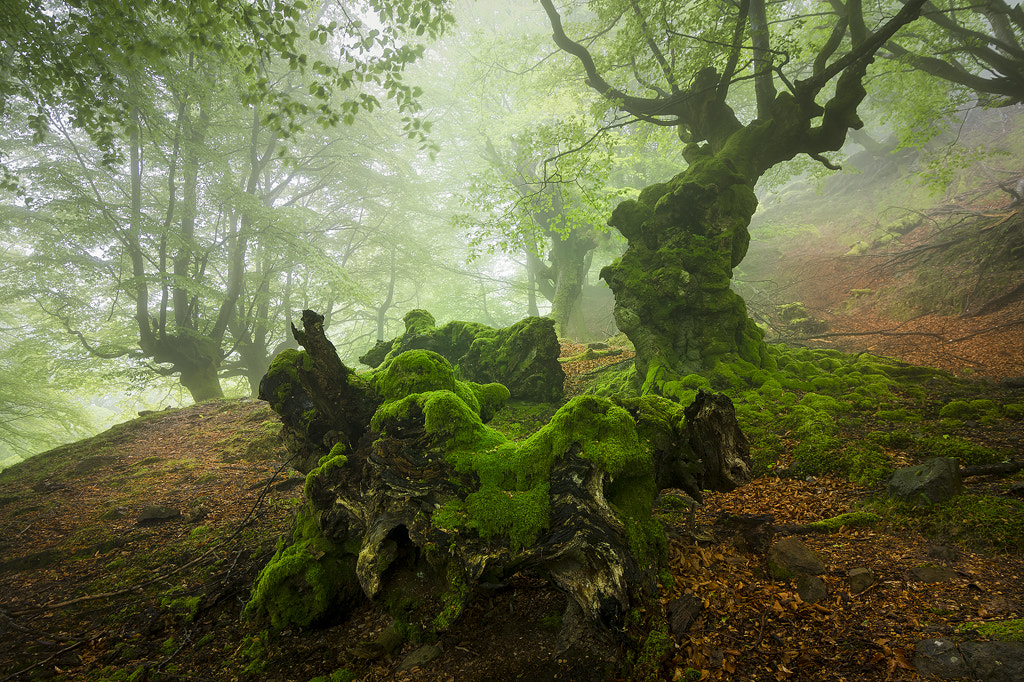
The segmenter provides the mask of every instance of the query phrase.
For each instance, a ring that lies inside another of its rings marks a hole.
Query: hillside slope
[[[385,648],[391,620],[381,604],[366,604],[319,630],[273,632],[240,616],[254,577],[269,557],[302,495],[301,476],[279,467],[284,453],[276,441],[277,419],[264,403],[243,400],[213,402],[142,417],[88,440],[47,452],[0,474],[0,679],[111,680],[314,680],[397,680],[590,679],[584,664],[558,656],[555,637],[566,600],[540,576],[528,575],[476,595],[461,619],[436,641],[402,641]],[[955,636],[963,624],[1024,617],[1024,559],[1010,537],[1024,530],[1024,504],[1010,495],[1013,479],[969,479],[969,495],[952,504],[921,513],[873,507],[884,521],[799,535],[825,560],[827,597],[814,604],[799,599],[794,582],[768,577],[763,547],[752,546],[729,519],[770,513],[780,537],[796,526],[857,510],[877,489],[858,487],[839,477],[783,478],[768,475],[730,494],[710,494],[693,519],[667,502],[656,512],[671,533],[670,582],[662,594],[666,606],[695,599],[700,608],[690,628],[671,637],[662,661],[660,679],[835,680],[919,679],[911,669],[912,647],[924,637]],[[967,383],[955,392],[913,401],[923,418],[913,426],[926,434],[938,421],[938,407],[953,398],[985,396],[1006,404],[1022,397]],[[963,423],[958,432],[980,444],[1021,449],[1024,422],[1001,418],[986,425]],[[516,438],[527,435],[549,416],[553,406],[520,404],[505,408],[494,422]],[[857,567],[872,569],[877,579],[866,592],[851,593],[848,572]],[[848,440],[894,427],[881,415],[859,421]],[[912,463],[920,454],[893,438],[885,453],[897,463]],[[948,567],[939,582],[924,583],[917,570],[926,565]],[[578,387],[594,362],[566,367]],[[141,515],[151,505],[166,508],[168,518],[145,520]],[[579,347],[566,346],[562,355],[578,355]]]

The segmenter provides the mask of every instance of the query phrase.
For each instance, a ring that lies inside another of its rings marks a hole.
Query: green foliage
[[[11,46],[0,81],[0,114],[11,97],[24,97],[37,109],[30,122],[37,141],[48,132],[47,111],[68,105],[73,123],[87,131],[100,148],[115,160],[114,141],[123,127],[130,125],[132,104],[124,95],[138,70],[148,67],[160,74],[182,56],[199,53],[223,62],[238,64],[245,88],[242,100],[247,106],[269,101],[273,107],[264,119],[285,136],[303,131],[302,118],[313,112],[320,127],[352,122],[357,111],[379,108],[378,99],[367,91],[351,93],[356,82],[371,82],[397,101],[398,110],[415,113],[421,90],[402,81],[401,71],[422,54],[422,47],[409,44],[406,27],[418,36],[437,37],[453,20],[447,5],[425,0],[371,3],[383,19],[374,30],[342,13],[338,21],[309,25],[308,6],[301,0],[226,8],[207,1],[198,6],[162,1],[155,8],[130,6],[103,0],[59,4],[50,12],[41,12],[29,0],[19,0],[5,10],[15,20],[0,27],[0,40]],[[312,101],[276,87],[265,72],[267,62],[310,77],[308,91]],[[312,44],[324,45],[331,37],[333,49],[342,51],[342,59],[313,61],[307,52]],[[430,126],[410,115],[405,126],[410,137],[423,139]],[[351,97],[339,103],[341,92]]]

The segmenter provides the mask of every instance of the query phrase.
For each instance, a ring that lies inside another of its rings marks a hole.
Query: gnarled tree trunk
[[[714,400],[687,422],[681,405],[653,395],[618,403],[591,396],[575,397],[555,413],[549,424],[524,441],[512,442],[483,423],[510,395],[503,385],[459,382],[451,365],[440,354],[422,349],[405,350],[367,378],[356,376],[337,359],[318,314],[303,312],[304,331],[294,333],[305,351],[286,351],[273,362],[260,393],[281,414],[290,450],[315,465],[306,478],[307,501],[288,547],[282,548],[262,573],[247,611],[267,617],[276,627],[305,626],[344,611],[359,599],[416,594],[421,597],[400,616],[428,634],[444,631],[458,617],[480,583],[501,583],[523,570],[541,574],[566,593],[569,604],[559,641],[563,647],[582,648],[588,657],[611,661],[627,639],[627,616],[637,608],[658,615],[657,574],[666,556],[666,535],[650,510],[660,486],[683,488],[696,497],[708,486],[739,484],[743,469],[728,464],[750,459],[730,410],[719,412]],[[704,462],[688,445],[700,437]],[[707,462],[730,471],[707,471]]]

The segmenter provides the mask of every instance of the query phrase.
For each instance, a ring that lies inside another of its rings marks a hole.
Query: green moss
[[[863,512],[852,512],[839,515],[831,518],[813,522],[807,525],[813,528],[830,532],[836,532],[840,530],[844,527],[858,527],[874,525],[883,519],[875,513]]]
[[[355,574],[355,556],[336,546],[320,534],[313,509],[308,504],[300,510],[289,545],[281,547],[260,574],[245,610],[246,615],[268,618],[275,630],[290,626],[309,627],[328,615],[344,595],[353,593],[359,587]]]
[[[199,606],[202,599],[201,595],[190,597],[182,597],[178,598],[166,597],[161,598],[161,606],[184,615],[187,622],[192,622],[198,611]]]
[[[915,436],[905,431],[898,430],[890,432],[872,432],[867,435],[867,439],[884,447],[899,449],[904,449],[915,445],[919,439]]]
[[[880,409],[874,414],[878,419],[893,422],[917,422],[922,420],[923,416],[919,412],[915,412],[905,409]]]
[[[510,392],[508,388],[499,383],[479,384],[475,382],[465,382],[466,386],[471,390],[475,397],[479,406],[479,414],[483,422],[489,422],[500,409],[506,404],[510,397]]]
[[[443,632],[449,629],[461,613],[473,590],[462,575],[450,564],[446,578],[447,586],[441,597],[442,608],[433,621],[433,626],[435,630]]]
[[[983,636],[1002,641],[1011,641],[1024,642],[1024,619],[1011,620],[995,622],[993,621],[981,623],[969,623],[959,626],[959,631],[974,631]]]
[[[662,617],[648,632],[642,639],[630,679],[642,682],[653,682],[663,679],[661,672],[662,663],[670,651],[672,644],[672,640],[669,634],[667,622]]]
[[[512,550],[517,551],[533,544],[540,532],[549,526],[549,493],[548,484],[542,483],[527,490],[521,491],[508,491],[494,485],[485,485],[467,496],[465,506],[469,521],[468,525],[486,539],[499,535],[507,535],[510,539]]]
[[[384,401],[398,400],[410,395],[427,391],[445,390],[454,391],[456,382],[454,371],[450,363],[437,353],[426,350],[413,350],[402,353],[381,369],[373,374],[370,381],[371,386]]]
[[[320,459],[317,468],[313,469],[306,477],[304,485],[304,492],[306,499],[312,499],[311,490],[315,480],[324,476],[329,477],[331,472],[346,465],[348,458],[343,454],[334,454],[345,451],[344,446],[339,443],[334,446],[329,454]]]
[[[432,331],[435,327],[435,319],[428,311],[421,309],[415,309],[407,312],[403,319],[406,334],[420,334]]]
[[[939,538],[986,550],[1020,554],[1022,550],[1020,538],[1024,536],[1024,502],[1003,496],[979,494],[963,494],[942,503],[924,506],[917,506],[882,498],[871,502],[865,509],[881,515],[888,524],[898,529],[912,530],[933,538]]]
[[[1008,453],[976,444],[957,436],[944,435],[924,437],[920,442],[921,452],[927,456],[944,457],[955,457],[959,459],[962,465],[975,465],[1001,463],[1007,459]]]
[[[851,444],[843,453],[843,468],[851,482],[864,486],[872,486],[880,483],[888,478],[892,474],[894,467],[891,458],[875,446],[869,443]]]
[[[437,527],[452,529],[467,526],[484,537],[507,536],[514,548],[529,546],[549,524],[549,476],[554,463],[571,453],[590,462],[605,475],[605,494],[627,529],[628,537],[638,556],[649,557],[664,553],[664,533],[650,513],[655,494],[654,469],[649,450],[641,444],[634,420],[626,410],[601,397],[577,396],[556,412],[546,426],[524,441],[512,443],[498,432],[483,425],[478,415],[451,391],[435,391],[414,395],[383,405],[373,417],[374,428],[383,431],[409,417],[414,409],[422,412],[425,429],[435,444],[442,446],[443,455],[460,474],[475,473],[481,485],[467,496],[464,503],[450,502],[433,513],[432,520]]]
[[[447,502],[439,508],[435,509],[431,516],[431,521],[433,525],[446,531],[454,531],[467,526],[468,518],[465,502],[459,499],[454,499]]]
[[[446,359],[437,353],[427,350],[412,350],[399,354],[371,376],[370,384],[374,391],[386,402],[399,401],[423,392],[446,391],[454,393],[468,408],[486,420],[490,419],[509,397],[509,390],[500,384],[494,383],[485,385],[457,380],[454,369]]]
[[[1007,418],[1015,420],[1019,420],[1024,419],[1024,404],[1018,403],[1006,404],[1002,406],[1003,415]]]

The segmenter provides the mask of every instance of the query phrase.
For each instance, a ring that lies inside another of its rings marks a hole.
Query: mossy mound
[[[291,625],[306,627],[317,624],[358,602],[362,596],[355,578],[355,556],[338,547],[321,534],[312,509],[308,506],[301,509],[289,542],[280,544],[274,556],[260,574],[245,609],[246,615],[267,618],[274,628],[283,628]]]
[[[622,643],[611,633],[627,630],[627,614],[644,610],[656,599],[659,574],[668,553],[665,532],[651,511],[662,482],[700,494],[702,482],[714,488],[722,474],[704,476],[703,465],[689,446],[696,425],[705,425],[701,455],[710,467],[747,471],[749,457],[745,447],[729,452],[739,430],[730,404],[705,400],[699,414],[692,415],[664,397],[647,396],[618,404],[600,396],[578,396],[556,410],[546,424],[529,436],[513,441],[484,423],[510,396],[501,383],[477,384],[458,380],[458,372],[439,352],[416,348],[388,358],[367,380],[354,381],[323,336],[322,317],[303,314],[304,332],[295,336],[306,349],[278,359],[268,393],[289,381],[275,404],[283,407],[291,400],[306,400],[331,428],[309,450],[323,453],[306,478],[306,503],[289,543],[283,545],[260,577],[248,613],[268,619],[275,628],[313,625],[329,613],[331,601],[340,603],[340,614],[358,595],[371,599],[411,593],[420,595],[406,623],[414,631],[434,634],[449,627],[472,597],[478,582],[499,583],[526,569],[543,574],[569,597],[574,642],[582,625],[592,645],[611,653]],[[505,367],[530,364],[538,339],[514,331],[474,339],[465,359],[477,352],[501,355]],[[375,406],[356,440],[340,437],[341,420],[354,413],[333,409],[338,405]],[[422,315],[408,321],[419,331],[429,328],[430,318]],[[526,321],[525,327],[549,333],[551,324]]]
[[[457,381],[454,368],[444,357],[432,351],[424,350],[413,350],[402,353],[388,362],[370,378],[370,386],[385,404],[411,395],[433,391],[450,391],[485,421],[489,421],[510,397],[510,392],[504,385],[497,383],[483,385],[473,382]]]
[[[437,328],[433,318],[427,311],[413,310],[405,315],[406,332],[388,344],[380,344],[359,359],[363,363],[382,369],[407,351],[429,351],[441,356],[458,369],[459,378],[483,384],[499,383],[507,387],[515,399],[542,402],[556,402],[562,399],[565,375],[558,361],[560,348],[552,320],[545,318],[527,318],[507,328],[497,329],[477,323],[454,321]]]
[[[892,449],[904,451],[911,459],[922,460],[931,456],[956,456],[966,465],[999,463],[1011,455],[1005,450],[980,445],[955,433],[975,422],[983,426],[1021,417],[1019,403],[1004,403],[991,399],[952,399],[937,407],[930,406],[926,396],[937,389],[949,394],[974,391],[973,384],[938,369],[907,365],[892,359],[865,354],[854,355],[826,349],[792,348],[779,343],[767,346],[764,362],[758,365],[733,356],[719,362],[712,369],[656,384],[638,386],[636,369],[629,363],[596,375],[584,392],[608,396],[637,396],[658,390],[685,405],[704,387],[723,392],[733,400],[738,420],[751,443],[755,475],[777,474],[799,476],[838,473],[861,485],[875,485],[886,479],[893,471]],[[946,432],[925,436],[908,432],[925,419],[941,418],[938,426]],[[844,434],[860,430],[864,420],[891,429],[852,439]]]

